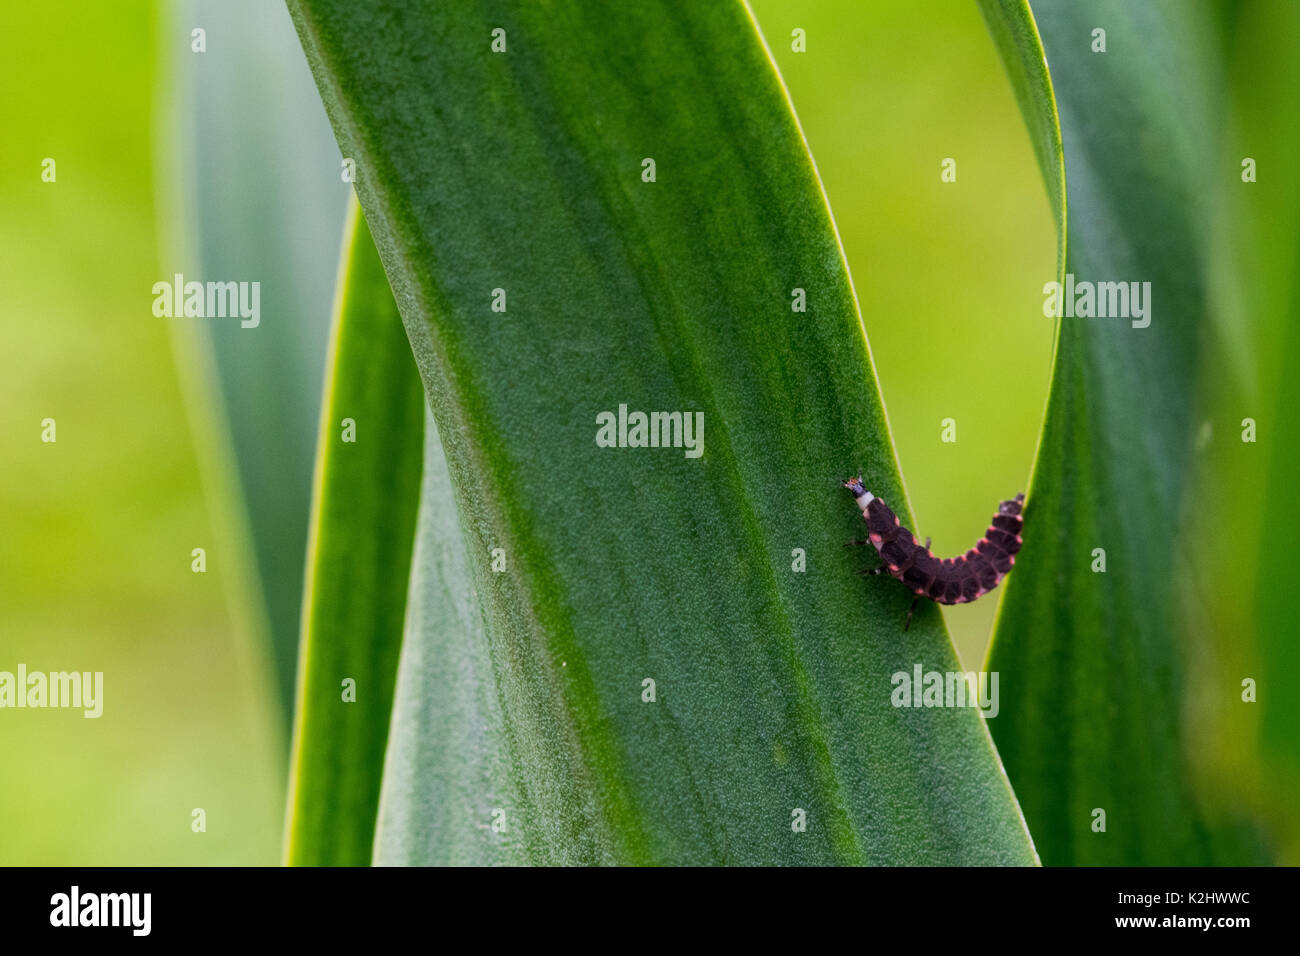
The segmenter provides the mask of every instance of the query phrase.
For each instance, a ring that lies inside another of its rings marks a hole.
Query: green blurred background
[[[348,184],[286,11],[274,0],[155,3],[54,0],[40,5],[6,4],[0,17],[3,254],[0,258],[0,650],[0,668],[104,670],[106,707],[99,721],[69,710],[0,713],[0,864],[274,863],[278,861],[310,482],[333,281]],[[1026,489],[1048,385],[1052,323],[1042,316],[1042,284],[1055,277],[1057,244],[1044,189],[1012,91],[974,2],[887,3],[752,0],[821,171],[848,257],[919,532],[945,554],[970,546],[1002,499]],[[262,326],[242,331],[236,321],[155,319],[150,285],[174,274],[262,282]],[[943,610],[967,668],[980,668],[997,603],[989,600]],[[207,574],[190,572],[193,547],[207,548]],[[57,419],[58,443],[40,442],[41,420]],[[57,160],[57,183],[41,182],[42,158]],[[956,420],[957,442],[940,441],[942,419]],[[807,53],[791,51],[792,29],[806,30]],[[207,832],[191,831],[191,810],[206,810]],[[206,30],[206,53],[191,52],[193,28]],[[941,181],[943,159],[956,160],[956,183]],[[844,473],[864,462],[845,448]]]

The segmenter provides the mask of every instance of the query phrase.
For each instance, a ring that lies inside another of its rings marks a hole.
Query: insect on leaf
[[[864,455],[868,482],[907,511],[860,320],[824,195],[777,75],[744,6],[654,1],[629,5],[501,3],[479,5],[292,0],[290,7],[344,154],[357,158],[358,189],[419,364],[446,460],[483,632],[467,629],[505,731],[478,737],[509,778],[458,813],[388,826],[400,801],[453,805],[483,761],[458,753],[391,753],[380,859],[494,861],[505,852],[535,862],[680,863],[1035,863],[1035,854],[978,712],[971,708],[905,709],[890,703],[894,673],[960,669],[936,608],[923,609],[909,634],[901,632],[908,594],[863,588],[843,544],[856,530],[835,481]],[[806,290],[806,312],[791,311],[793,288]],[[428,38],[426,54],[412,58],[409,37]],[[401,746],[432,745],[410,733]],[[417,565],[413,588],[430,582]]]

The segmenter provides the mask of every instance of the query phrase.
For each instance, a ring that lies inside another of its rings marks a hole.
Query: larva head
[[[875,497],[871,492],[867,491],[863,485],[861,474],[856,478],[851,478],[843,482],[843,486],[853,493],[858,507],[865,512],[871,502]]]
[[[1020,492],[1014,499],[1001,502],[999,509],[999,514],[1010,515],[1020,515],[1022,511],[1025,495]]]

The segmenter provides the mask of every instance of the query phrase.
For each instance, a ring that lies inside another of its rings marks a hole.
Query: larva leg
[[[927,536],[925,543],[925,550],[929,551],[931,546],[931,542],[932,540],[930,536]]]
[[[921,595],[915,595],[914,597],[906,618],[904,630],[906,632],[909,628],[912,617]]]
[[[854,539],[845,543],[844,547],[849,547],[866,545],[872,543],[868,541],[860,539]]]
[[[885,568],[882,566],[880,567],[863,569],[855,572],[855,574],[861,575],[872,576],[878,575],[885,572]]]

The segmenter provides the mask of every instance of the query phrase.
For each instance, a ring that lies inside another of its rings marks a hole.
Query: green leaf
[[[888,412],[890,431],[919,528],[941,554],[961,554],[978,538],[998,502],[1024,490],[1042,424],[1054,329],[1040,314],[1041,285],[1056,269],[1056,232],[1024,121],[977,4],[946,4],[940,18],[929,4],[749,0],[792,97],[836,218]],[[940,609],[963,663],[977,669],[985,657],[997,605],[994,595]],[[999,375],[990,389],[990,370],[1003,368],[1010,347],[1020,356],[1014,375]],[[956,423],[956,441],[940,440],[945,418]],[[799,35],[807,36],[807,52],[797,52]]]
[[[1198,748],[1186,716],[1199,705],[1192,692],[1193,656],[1181,594],[1198,578],[1188,563],[1216,556],[1179,533],[1199,503],[1197,437],[1210,414],[1200,383],[1223,353],[1207,294],[1212,198],[1238,171],[1218,165],[1215,130],[1224,88],[1217,8],[1209,4],[1036,1],[1032,18],[1025,4],[984,0],[983,8],[1004,56],[1035,139],[1050,143],[1053,90],[1064,151],[1064,187],[1050,148],[1038,149],[1051,195],[1064,195],[1065,251],[1063,271],[1081,281],[1151,282],[1149,328],[1121,318],[1060,318],[1051,394],[1026,508],[1025,544],[1003,595],[988,667],[1002,675],[1004,706],[992,730],[1045,864],[1194,864],[1253,861],[1252,838],[1202,796],[1190,755]],[[1106,29],[1106,52],[1092,51],[1096,27]],[[1094,830],[1097,809],[1106,812],[1105,833]],[[1040,69],[1045,48],[1050,79]]]
[[[1221,321],[1234,336],[1231,357],[1221,365],[1232,378],[1220,418],[1225,441],[1210,445],[1215,469],[1204,491],[1217,496],[1224,488],[1244,489],[1232,502],[1232,573],[1216,567],[1206,582],[1210,597],[1197,611],[1217,641],[1211,646],[1227,680],[1211,690],[1219,708],[1203,708],[1201,751],[1210,751],[1216,779],[1230,799],[1266,822],[1275,860],[1292,866],[1300,861],[1300,822],[1294,809],[1300,802],[1300,696],[1282,691],[1300,671],[1300,654],[1288,559],[1300,534],[1300,500],[1295,493],[1295,477],[1300,471],[1300,450],[1288,425],[1300,404],[1300,380],[1294,370],[1300,347],[1300,176],[1296,176],[1296,157],[1300,155],[1300,125],[1278,119],[1300,115],[1300,7],[1288,0],[1269,0],[1232,7],[1229,60],[1233,111],[1224,163],[1239,175],[1247,155],[1256,165],[1255,182],[1235,183],[1220,213],[1215,260],[1232,295],[1223,297]],[[1191,534],[1221,537],[1223,514],[1216,509],[1201,509]],[[1255,426],[1255,442],[1237,441],[1249,420]],[[1242,701],[1248,679],[1255,702]]]
[[[292,865],[364,865],[369,862],[402,630],[420,484],[423,403],[420,382],[397,310],[364,219],[354,200],[347,225],[321,423],[308,562],[286,855]]]
[[[521,794],[515,783],[520,767],[512,761],[510,736],[496,692],[492,661],[457,514],[451,477],[432,413],[426,415],[423,482],[408,611],[375,841],[374,862],[379,865],[425,865],[526,864],[532,859],[511,818],[520,805]]]
[[[1060,123],[1050,75],[1039,35],[1027,0],[980,0],[980,7],[996,47],[1003,61],[1030,134],[1031,141],[1048,190],[1050,207],[1057,225],[1059,251],[1064,256],[1066,215],[1064,152],[1061,139]]]
[[[187,223],[195,224],[197,255],[177,255],[178,244],[167,245],[163,276],[183,271],[190,280],[236,280],[260,282],[258,325],[244,328],[240,318],[208,319],[191,324],[203,359],[213,365],[219,402],[209,415],[216,438],[230,446],[223,464],[244,511],[231,528],[250,566],[255,600],[246,610],[268,633],[287,739],[299,635],[308,515],[303,503],[310,493],[334,262],[350,188],[341,179],[329,125],[297,50],[292,24],[283,7],[262,0],[200,0],[180,5],[173,13],[186,38],[194,24],[206,28],[210,46],[202,56],[190,53],[188,40],[178,48],[178,122],[182,127]]]
[[[910,520],[850,282],[816,175],[772,64],[741,4],[530,4],[445,5],[298,0],[289,3],[344,155],[357,158],[359,192],[415,351],[447,460],[466,555],[484,626],[458,635],[487,686],[464,702],[498,701],[501,713],[465,712],[458,726],[487,728],[468,755],[416,731],[395,737],[385,795],[380,861],[1034,863],[1035,854],[980,717],[972,708],[894,708],[892,674],[959,668],[935,607],[922,606],[909,633],[901,628],[911,597],[893,581],[853,576],[866,560],[842,547],[862,526],[838,480],[861,464],[869,486]],[[703,450],[598,446],[598,414],[620,408],[704,415]],[[424,661],[438,658],[437,636],[414,615],[399,682],[432,708],[446,680],[423,681],[412,640],[425,634]],[[427,821],[399,814],[402,799],[456,809]],[[464,594],[418,566],[414,586]],[[429,618],[472,621],[471,609],[442,607]],[[806,290],[807,312],[792,311],[793,289]],[[506,52],[492,53],[492,30],[504,30]],[[494,289],[506,290],[506,312],[493,312]],[[495,783],[468,800],[476,779]]]

